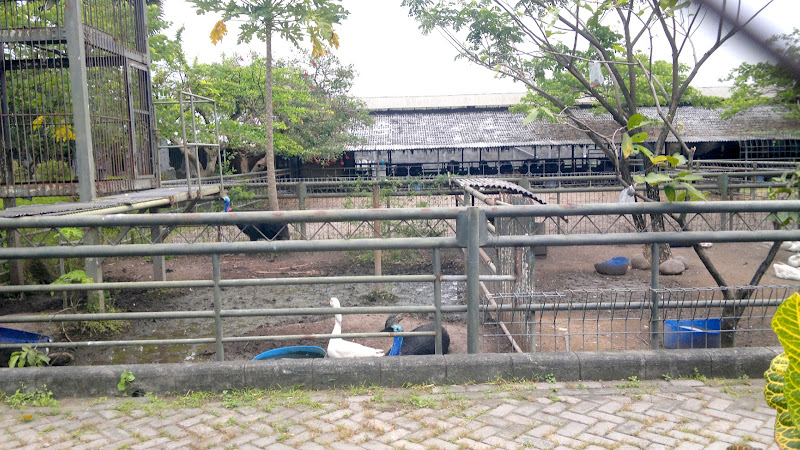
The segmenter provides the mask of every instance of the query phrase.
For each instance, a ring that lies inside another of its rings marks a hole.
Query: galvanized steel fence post
[[[434,321],[436,333],[435,342],[435,354],[443,354],[442,335],[442,324],[441,301],[441,278],[442,274],[441,265],[441,248],[434,248],[433,253],[433,269],[435,278],[434,283],[434,307],[435,305]]]
[[[725,201],[730,200],[729,195],[729,178],[727,173],[723,173],[718,176],[718,183],[720,195],[720,200]],[[720,229],[732,230],[732,219],[733,215],[729,213],[722,213],[720,216],[721,226],[720,224]]]
[[[296,188],[296,191],[298,199],[298,210],[306,210],[306,201],[308,197],[308,190],[306,182],[299,182]],[[299,224],[301,239],[307,239],[306,234],[306,224],[307,223],[303,222]]]
[[[222,299],[220,283],[220,257],[218,253],[212,254],[213,277],[214,289],[213,287],[214,305],[214,314],[216,349],[216,357],[217,361],[224,361],[224,349],[222,341],[223,332],[221,314],[220,316]]]
[[[651,309],[650,313],[651,343],[651,348],[656,351],[660,346],[660,335],[659,331],[660,327],[659,318],[659,295],[657,291],[659,288],[659,261],[660,251],[658,243],[651,243]]]
[[[479,353],[479,319],[480,295],[480,246],[486,243],[488,239],[487,221],[485,212],[477,207],[468,207],[466,211],[459,212],[457,220],[457,239],[459,246],[467,249],[467,265],[466,269],[467,281],[467,353]]]
[[[75,138],[76,166],[78,174],[78,191],[80,201],[85,202],[93,201],[97,197],[95,163],[91,130],[91,125],[86,57],[84,28],[83,23],[82,2],[77,0],[65,2],[64,14],[70,77],[70,83],[73,117],[73,130]]]

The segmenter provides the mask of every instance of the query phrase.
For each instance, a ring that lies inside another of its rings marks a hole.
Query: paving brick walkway
[[[8,401],[0,404],[0,448],[106,448],[111,449],[168,448],[240,448],[302,448],[373,449],[386,448],[429,449],[485,448],[670,449],[723,449],[732,444],[745,443],[754,448],[777,448],[773,439],[774,411],[766,406],[762,393],[763,380],[709,380],[633,381],[568,383],[503,383],[459,386],[415,386],[406,388],[356,387],[325,391],[291,390],[235,392],[217,396],[199,393],[159,397],[80,399],[61,399],[55,406],[11,408]]]

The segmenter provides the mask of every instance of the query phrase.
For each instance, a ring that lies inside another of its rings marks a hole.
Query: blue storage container
[[[324,358],[326,354],[325,350],[320,347],[314,346],[300,345],[302,346],[291,346],[278,348],[264,352],[256,356],[253,360],[291,359],[318,358]]]
[[[0,343],[7,344],[15,343],[26,344],[47,343],[52,342],[52,339],[48,336],[16,329],[0,327]],[[20,347],[16,349],[0,349],[0,366],[7,366],[12,353],[21,349]],[[47,354],[47,349],[40,349],[40,350]]]
[[[697,319],[695,320],[665,320],[664,324],[663,347],[670,349],[703,348],[720,348],[720,331],[721,319]]]

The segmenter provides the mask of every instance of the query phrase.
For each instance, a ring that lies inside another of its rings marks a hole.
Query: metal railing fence
[[[534,292],[504,293],[488,295],[484,305],[498,305],[483,309],[484,330],[496,329],[495,334],[485,330],[484,335],[497,337],[483,341],[495,345],[491,349],[485,344],[482,350],[493,352],[507,352],[513,340],[523,351],[536,352],[580,351],[647,350],[655,348],[698,348],[719,347],[722,335],[729,333],[735,346],[778,346],[779,342],[770,325],[774,312],[783,300],[798,290],[798,286],[758,286],[750,298],[739,300],[725,300],[722,295],[726,288],[615,289],[582,289],[559,292]],[[720,330],[719,322],[727,318],[723,310],[726,305],[735,305],[740,312],[736,331]],[[732,292],[742,287],[728,287]],[[506,331],[500,331],[501,323]]]
[[[704,242],[800,241],[800,230],[750,229],[682,231],[607,232],[603,228],[594,233],[549,235],[523,232],[524,226],[510,235],[489,235],[487,220],[560,221],[611,215],[620,220],[632,214],[653,215],[695,214],[699,218],[724,214],[735,216],[745,213],[768,215],[800,209],[800,201],[634,203],[624,204],[507,206],[479,207],[262,212],[40,217],[0,219],[0,229],[51,229],[55,232],[66,226],[98,231],[115,230],[115,239],[103,240],[107,245],[87,244],[83,241],[69,242],[62,246],[0,247],[0,259],[97,258],[135,256],[210,255],[214,273],[211,280],[96,283],[71,285],[23,286],[0,286],[0,293],[97,291],[123,289],[172,289],[213,288],[213,308],[199,311],[170,311],[130,313],[29,315],[0,318],[0,323],[105,320],[144,320],[188,318],[214,320],[213,336],[172,337],[161,339],[66,342],[52,343],[50,347],[168,345],[173,344],[215,344],[218,359],[224,359],[224,343],[288,339],[294,337],[236,336],[223,332],[223,319],[239,317],[264,317],[278,315],[316,315],[405,312],[432,313],[438,318],[447,313],[466,312],[468,353],[479,353],[481,312],[497,310],[526,312],[530,305],[501,303],[482,305],[481,298],[489,299],[491,294],[482,291],[480,283],[508,283],[506,289],[519,293],[526,289],[523,280],[535,277],[534,266],[512,265],[513,273],[481,274],[482,254],[495,249],[555,246],[682,243],[689,244]],[[300,277],[222,280],[220,256],[234,254],[269,254],[280,252],[372,251],[393,249],[427,249],[433,252],[433,273],[374,276]],[[238,224],[283,223],[299,224],[353,222],[370,226],[376,221],[394,221],[412,223],[423,221],[452,221],[455,225],[455,235],[441,236],[330,239],[277,241],[164,243],[151,237],[146,243],[123,244],[120,235],[136,232],[142,238],[149,233],[159,235],[164,228],[175,227],[220,229]],[[224,288],[242,286],[265,286],[309,284],[352,284],[377,282],[432,283],[431,304],[423,306],[400,306],[357,308],[289,308],[223,309]],[[464,248],[466,273],[462,275],[441,274],[440,250]],[[466,283],[466,305],[440,305],[442,281]],[[351,333],[340,337],[393,336],[385,333]],[[650,291],[651,303],[658,297],[657,270],[654,271],[655,282]],[[327,339],[332,335],[312,335],[311,339]],[[19,348],[13,344],[0,344],[0,348]],[[536,336],[545,335],[541,329]]]

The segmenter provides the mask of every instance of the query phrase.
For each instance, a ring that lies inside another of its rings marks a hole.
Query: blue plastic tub
[[[264,352],[256,356],[253,360],[289,359],[320,358],[324,358],[326,354],[325,350],[320,347],[314,346],[308,346],[303,345],[299,346],[291,346],[278,348]]]
[[[720,348],[720,329],[721,319],[697,319],[695,320],[665,320],[664,324],[663,347],[670,349],[703,348]]]
[[[0,327],[0,343],[7,344],[26,344],[47,343],[52,342],[52,339],[48,336],[16,329]],[[12,353],[21,349],[19,348],[15,349],[0,349],[0,366],[7,366]],[[39,349],[44,351],[47,353],[46,349]]]

